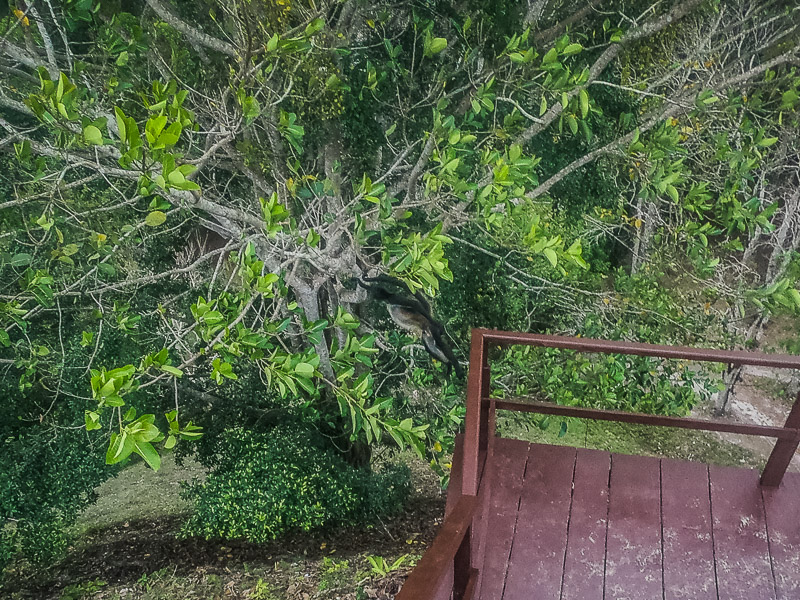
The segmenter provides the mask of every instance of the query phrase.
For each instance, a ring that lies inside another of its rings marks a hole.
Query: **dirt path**
[[[776,426],[782,426],[785,422],[797,392],[797,380],[793,379],[790,371],[758,367],[745,367],[741,380],[737,384],[730,405],[729,415],[721,418],[732,422]],[[736,444],[751,451],[760,459],[760,468],[765,464],[775,444],[775,440],[771,438],[720,433],[720,438],[728,442]],[[703,406],[696,411],[698,417],[720,419],[720,417],[712,417],[711,406]],[[800,451],[795,456],[789,468],[792,471],[800,472]]]

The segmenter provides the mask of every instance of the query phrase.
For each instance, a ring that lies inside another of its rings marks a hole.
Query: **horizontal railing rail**
[[[712,362],[736,365],[746,365],[782,368],[800,369],[800,355],[770,354],[754,351],[722,350],[714,349],[650,344],[633,342],[604,340],[588,338],[551,335],[507,332],[495,330],[474,330],[485,342],[496,346],[525,345],[573,350],[578,352],[601,353],[612,353],[653,357],[667,359],[680,359],[689,361]]]
[[[496,409],[596,420],[620,422],[645,425],[731,433],[747,435],[770,437],[789,440],[800,440],[800,429],[781,426],[772,426],[715,421],[685,417],[675,417],[605,409],[596,409],[565,405],[560,405],[547,402],[492,399]]]

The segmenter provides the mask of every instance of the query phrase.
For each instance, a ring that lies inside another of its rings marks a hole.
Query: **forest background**
[[[460,359],[466,360],[471,326],[725,348],[757,347],[771,318],[800,312],[800,166],[798,146],[800,6],[787,0],[547,1],[200,0],[20,0],[0,5],[0,467],[0,560],[50,564],[66,551],[68,526],[95,497],[95,488],[133,459],[158,469],[165,453],[196,457],[209,475],[184,492],[195,506],[180,535],[267,541],[288,532],[377,519],[400,509],[410,489],[408,470],[398,465],[370,469],[377,448],[412,448],[446,482],[454,435],[463,421],[463,383],[426,355],[419,341],[397,330],[356,281],[383,272],[430,297]],[[557,402],[676,415],[710,400],[724,413],[741,373],[708,371],[636,357],[596,358],[527,348],[496,356],[493,378],[499,394],[542,394]]]

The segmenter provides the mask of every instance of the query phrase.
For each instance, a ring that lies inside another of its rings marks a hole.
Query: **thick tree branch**
[[[148,5],[166,22],[177,30],[182,33],[191,41],[197,44],[217,51],[235,58],[237,55],[237,51],[233,46],[226,42],[213,37],[199,30],[183,21],[164,6],[160,0],[146,0]]]
[[[31,4],[27,9],[33,18],[42,39],[42,43],[44,47],[48,62],[48,70],[51,80],[56,81],[59,75],[60,70],[56,59],[51,38],[44,23],[35,7]]]
[[[416,202],[417,198],[417,182],[425,167],[432,153],[435,146],[436,138],[432,130],[424,147],[408,178],[406,185],[406,193],[409,202]]]

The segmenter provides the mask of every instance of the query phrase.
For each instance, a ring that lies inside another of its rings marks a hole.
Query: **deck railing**
[[[490,397],[490,369],[487,352],[490,347],[521,345],[566,349],[581,352],[622,354],[681,360],[722,363],[734,366],[748,365],[778,368],[800,369],[800,356],[681,347],[545,335],[474,329],[472,333],[467,391],[467,407],[460,473],[454,473],[450,484],[460,484],[460,490],[454,490],[458,499],[454,509],[448,514],[436,538],[397,596],[397,600],[470,600],[479,594],[481,580],[480,571],[483,561],[482,548],[485,537],[486,519],[482,519],[489,501],[489,487],[497,410],[509,410],[561,416],[771,437],[777,440],[761,476],[761,486],[778,487],[800,443],[800,393],[795,401],[783,426],[768,426],[583,408],[540,402],[494,399]]]

